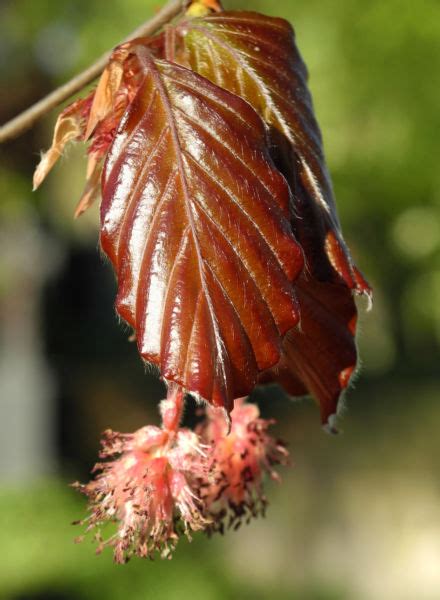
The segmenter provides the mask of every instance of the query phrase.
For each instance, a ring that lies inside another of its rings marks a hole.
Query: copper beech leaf
[[[335,432],[335,418],[342,408],[341,396],[348,386],[357,366],[356,328],[357,320],[357,310],[352,291],[335,270],[328,254],[316,242],[319,237],[318,221],[314,220],[315,206],[309,200],[301,185],[296,185],[296,210],[292,218],[292,227],[304,249],[306,260],[306,267],[296,286],[301,312],[301,326],[286,336],[283,345],[282,368],[272,374],[274,380],[282,384],[286,390],[294,395],[302,395],[306,390],[319,400],[322,421]],[[295,391],[298,381],[302,383],[303,392]]]
[[[185,52],[180,57],[194,70],[224,88],[248,101],[257,111],[269,127],[273,148],[279,159],[279,166],[288,179],[294,193],[298,181],[302,187],[311,205],[309,220],[306,224],[313,232],[309,242],[315,246],[309,253],[308,262],[310,267],[314,269],[314,262],[320,260],[321,248],[325,250],[332,266],[349,288],[361,293],[369,293],[369,287],[353,263],[342,236],[330,179],[324,159],[321,134],[314,115],[312,101],[307,85],[307,70],[296,46],[292,27],[284,19],[268,17],[254,12],[230,11],[188,21],[177,28],[183,40]]]
[[[278,382],[290,395],[300,396],[310,393],[319,401],[322,422],[327,425],[331,431],[335,431],[335,420],[333,416],[338,412],[341,394],[348,386],[357,364],[357,351],[354,337],[356,332],[357,314],[356,307],[350,292],[345,286],[338,284],[322,283],[303,273],[295,287],[301,309],[301,325],[288,333],[284,340],[282,359],[274,368],[262,374],[260,383]]]
[[[182,66],[155,58],[143,47],[136,50],[143,77],[139,90],[122,119],[107,157],[102,178],[101,245],[113,264],[118,280],[117,311],[135,330],[140,353],[145,360],[157,365],[166,380],[177,382],[190,392],[216,405],[231,409],[235,398],[248,394],[256,383],[260,372],[279,362],[283,336],[299,322],[298,307],[292,284],[303,268],[303,255],[289,224],[291,196],[287,182],[275,167],[268,153],[264,124],[249,104]]]
[[[178,30],[183,41],[180,59],[201,74],[251,103],[266,123],[271,140],[271,151],[277,166],[287,179],[294,195],[294,209],[291,214],[292,229],[304,250],[306,262],[305,272],[297,283],[301,314],[301,325],[285,337],[281,362],[272,370],[261,375],[260,382],[277,381],[292,395],[312,394],[319,401],[323,423],[333,422],[332,415],[337,413],[341,395],[348,385],[358,362],[355,339],[357,311],[351,292],[371,294],[371,290],[354,264],[342,236],[331,183],[325,162],[320,131],[314,115],[312,100],[307,85],[307,71],[296,45],[292,28],[285,20],[248,12],[225,12],[181,24]]]

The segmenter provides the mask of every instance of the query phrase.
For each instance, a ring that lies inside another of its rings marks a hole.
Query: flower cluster
[[[210,533],[224,530],[225,524],[237,528],[243,518],[249,521],[250,517],[265,513],[266,502],[263,492],[263,474],[268,473],[274,480],[279,478],[273,466],[286,463],[288,454],[283,444],[268,435],[267,430],[273,421],[261,420],[257,406],[239,400],[231,414],[231,424],[222,410],[208,408],[205,420],[196,432],[179,427],[183,404],[183,392],[175,387],[170,389],[167,399],[161,402],[162,427],[146,426],[131,434],[121,434],[109,430],[105,432],[100,457],[104,460],[95,466],[96,478],[87,484],[74,483],[74,487],[88,497],[90,515],[76,524],[86,525],[86,532],[96,529],[97,554],[107,547],[113,547],[115,562],[124,563],[132,556],[151,557],[157,552],[163,559],[170,556],[181,534],[191,539],[191,531],[204,530]],[[110,522],[116,523],[116,531],[105,540],[101,530]],[[81,542],[84,535],[76,539]]]
[[[279,482],[279,476],[274,467],[278,465],[286,465],[288,461],[288,453],[284,443],[270,436],[267,431],[274,421],[260,418],[258,406],[251,404],[246,404],[244,398],[236,400],[231,416],[230,432],[221,410],[210,407],[207,410],[207,417],[199,429],[200,438],[212,448],[210,456],[211,462],[211,478],[207,481],[201,480],[199,495],[203,501],[209,523],[209,532],[219,531],[223,533],[225,526],[237,529],[244,520],[248,523],[252,517],[264,516],[267,503],[263,487],[263,478],[265,474]]]

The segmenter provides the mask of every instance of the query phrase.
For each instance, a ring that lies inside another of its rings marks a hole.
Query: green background
[[[440,131],[440,5],[437,0],[348,0],[228,1],[226,8],[247,8],[288,18],[296,29],[298,43],[310,70],[310,81],[346,237],[358,264],[375,288],[374,311],[367,313],[362,305],[360,348],[364,369],[349,395],[342,436],[330,437],[320,430],[318,412],[312,402],[292,403],[282,398],[257,394],[264,414],[278,417],[277,433],[288,441],[294,465],[283,472],[283,485],[270,485],[268,517],[217,540],[197,535],[191,544],[181,541],[171,562],[135,560],[123,567],[113,565],[109,552],[95,558],[90,542],[74,546],[71,539],[79,533],[69,525],[84,512],[84,503],[66,484],[76,479],[86,479],[98,447],[99,432],[108,427],[129,431],[155,419],[162,388],[144,370],[113,314],[114,283],[110,268],[97,254],[97,208],[74,223],[71,216],[84,180],[84,148],[71,149],[38,192],[31,195],[31,177],[40,150],[49,146],[56,110],[31,131],[0,149],[0,324],[6,353],[6,328],[16,336],[27,336],[13,317],[21,298],[31,294],[34,273],[18,275],[10,255],[32,262],[23,242],[27,234],[37,235],[43,248],[39,268],[47,262],[53,275],[42,277],[32,316],[40,341],[39,356],[53,383],[52,465],[22,471],[20,476],[8,471],[8,448],[1,445],[0,516],[0,599],[189,599],[196,600],[285,598],[307,600],[440,599],[440,374],[440,179],[438,138]],[[79,71],[149,17],[158,3],[148,0],[5,0],[0,4],[0,114],[3,122]],[[4,428],[22,429],[10,420],[6,392],[0,414]],[[18,374],[23,356],[14,357]]]

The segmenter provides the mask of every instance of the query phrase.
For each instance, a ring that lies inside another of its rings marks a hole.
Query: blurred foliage
[[[206,542],[200,535],[192,544],[182,543],[171,563],[134,563],[122,568],[113,566],[109,555],[94,559],[89,545],[71,546],[68,523],[81,513],[83,505],[66,487],[63,480],[83,477],[95,454],[99,430],[109,426],[127,429],[154,414],[154,404],[144,406],[145,388],[156,401],[162,393],[144,374],[133,347],[129,349],[112,313],[114,287],[109,269],[102,269],[95,255],[97,208],[74,224],[70,217],[83,185],[84,149],[71,150],[39,192],[30,194],[32,172],[41,149],[49,145],[55,112],[41,122],[30,132],[0,149],[1,224],[13,228],[21,221],[34,220],[64,259],[62,274],[46,289],[44,312],[45,350],[58,379],[61,417],[59,449],[62,482],[55,479],[19,488],[4,485],[0,494],[0,552],[0,599],[165,598],[169,599],[282,598],[309,600],[440,598],[439,431],[440,285],[440,184],[438,138],[440,126],[440,3],[436,0],[372,0],[367,3],[357,0],[293,0],[279,4],[264,0],[228,0],[226,8],[247,8],[288,18],[295,26],[298,42],[311,74],[310,82],[324,138],[344,230],[355,257],[375,288],[374,311],[362,314],[360,346],[365,369],[349,399],[350,409],[344,422],[345,434],[336,440],[322,435],[314,406],[273,400],[269,409],[261,393],[257,394],[268,414],[278,413],[281,434],[288,439],[296,466],[279,489],[271,488],[272,503],[268,518],[224,540]],[[4,0],[0,5],[1,121],[11,117],[88,64],[146,19],[159,3],[153,0],[86,0]],[[0,300],[15,276],[0,262]]]

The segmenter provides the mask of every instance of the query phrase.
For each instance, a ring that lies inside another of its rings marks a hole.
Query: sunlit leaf
[[[282,359],[276,369],[262,376],[261,381],[277,380],[292,395],[312,394],[319,401],[323,423],[337,412],[341,393],[348,385],[357,363],[355,339],[356,325],[356,309],[351,291],[370,294],[370,288],[354,264],[342,236],[330,179],[325,162],[320,131],[314,115],[312,101],[307,85],[307,70],[296,47],[292,28],[286,21],[248,12],[227,12],[183,23],[179,29],[184,45],[180,52],[180,60],[212,81],[247,100],[261,115],[267,126],[271,141],[272,156],[289,183],[294,196],[294,209],[291,214],[292,229],[304,250],[306,261],[305,274],[298,283],[298,296],[301,312],[301,324],[285,338]]]
[[[163,377],[218,405],[230,407],[233,398],[249,393],[257,381],[279,381],[293,396],[310,392],[319,402],[324,423],[338,411],[339,399],[356,367],[356,309],[352,293],[371,293],[368,285],[357,270],[344,243],[307,82],[307,71],[296,47],[292,29],[286,21],[248,12],[221,12],[209,15],[210,9],[219,10],[218,2],[199,0],[180,23],[149,39],[134,40],[115,49],[98,85],[76,139],[90,138],[87,184],[75,215],[81,214],[100,192],[102,162],[110,148],[102,182],[104,192],[102,245],[115,267],[119,284],[117,311],[134,329],[142,357],[158,366]],[[64,137],[59,127],[50,156],[55,158],[60,141],[72,139],[70,129]],[[306,268],[298,283],[299,310],[291,286],[301,269],[303,256]],[[176,60],[181,66],[160,59]]]
[[[267,17],[254,12],[225,12],[189,21],[178,28],[183,39],[185,51],[181,56],[193,69],[218,85],[245,99],[257,110],[269,127],[273,148],[278,160],[277,164],[288,179],[294,193],[299,182],[311,206],[305,227],[313,230],[313,247],[308,255],[308,262],[312,269],[315,261],[321,260],[321,251],[325,250],[333,267],[348,287],[360,293],[369,292],[369,287],[354,265],[343,240],[334,200],[331,182],[324,160],[321,135],[314,115],[311,97],[307,85],[307,70],[296,47],[293,31],[289,23],[283,19]]]
[[[56,122],[52,143],[51,147],[43,154],[34,174],[33,181],[33,189],[35,190],[39,187],[55,164],[61,156],[66,146],[69,142],[76,141],[83,139],[93,99],[94,93],[90,93],[86,98],[77,100],[61,112]]]
[[[162,376],[214,404],[231,408],[233,399],[251,392],[261,371],[275,365],[280,357],[282,338],[299,320],[297,304],[292,285],[303,267],[303,256],[289,225],[291,195],[285,180],[274,166],[267,151],[264,126],[257,114],[247,103],[187,69],[163,60],[155,60],[144,47],[137,54],[145,79],[123,118],[104,166],[101,245],[114,265],[118,279],[117,311],[136,331],[139,350],[144,359],[159,366]]]

